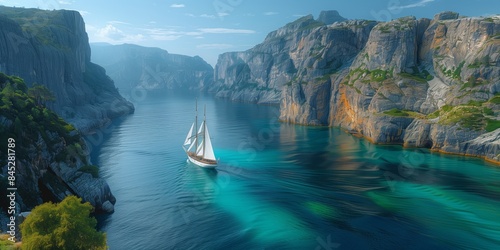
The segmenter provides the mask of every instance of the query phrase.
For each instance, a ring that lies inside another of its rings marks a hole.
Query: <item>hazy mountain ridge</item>
[[[92,61],[104,67],[119,89],[125,95],[138,88],[150,91],[165,90],[187,89],[194,90],[203,90],[210,86],[213,82],[213,68],[201,58],[197,56],[193,57],[183,55],[171,54],[164,50],[157,48],[144,47],[130,44],[117,45],[91,44],[92,52]]]
[[[37,83],[47,86],[54,94],[56,98],[55,102],[47,104],[49,107],[82,131],[88,131],[100,127],[116,117],[131,113],[134,109],[133,105],[120,96],[112,82],[101,67],[90,62],[90,48],[84,22],[79,12],[62,10],[50,11],[34,9],[15,8],[0,6],[0,72],[21,77],[29,85]]]
[[[497,140],[500,136],[498,95],[500,91],[500,20],[496,18],[461,18],[458,13],[446,12],[436,15],[433,20],[407,17],[384,23],[366,20],[354,20],[338,22],[328,25],[307,16],[270,33],[262,43],[247,51],[226,53],[221,55],[215,68],[215,84],[212,90],[219,96],[241,101],[264,103],[281,103],[281,120],[298,124],[340,126],[354,133],[358,133],[377,143],[396,143],[411,147],[426,147],[445,152],[482,156],[494,161],[500,161],[500,146]]]

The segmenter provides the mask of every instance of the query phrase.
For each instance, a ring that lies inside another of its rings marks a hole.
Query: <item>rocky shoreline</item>
[[[218,97],[257,103],[280,103],[280,120],[294,124],[340,127],[360,135],[377,144],[398,144],[408,147],[428,148],[435,151],[480,157],[492,162],[500,162],[500,147],[498,136],[500,129],[500,17],[463,17],[453,12],[444,12],[436,15],[433,19],[409,17],[400,18],[387,23],[368,20],[346,20],[324,18],[328,13],[321,14],[323,20],[334,20],[327,23],[309,16],[301,18],[269,34],[262,43],[247,51],[222,54],[215,68],[215,83],[212,89]]]

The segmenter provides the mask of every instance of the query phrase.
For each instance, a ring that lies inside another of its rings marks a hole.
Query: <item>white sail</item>
[[[189,147],[187,150],[188,152],[192,151],[193,147],[194,149],[195,143],[193,142]]]
[[[216,160],[212,145],[208,129],[207,125],[205,123],[204,133],[205,131],[205,154],[204,158],[207,159],[212,160]]]
[[[198,131],[198,136],[204,136],[202,135],[204,131],[204,129],[205,121],[203,121]]]
[[[192,141],[193,137],[194,123],[193,123],[185,140],[184,145],[185,146],[192,144],[194,142]]]
[[[203,149],[204,145],[203,140],[204,126],[205,122],[203,121],[197,133],[197,136],[201,136],[198,140],[198,144],[196,150],[196,154],[199,156],[203,156]]]
[[[204,150],[203,151],[204,147],[204,142],[202,139],[201,141],[197,148],[196,153],[197,156],[203,156]]]

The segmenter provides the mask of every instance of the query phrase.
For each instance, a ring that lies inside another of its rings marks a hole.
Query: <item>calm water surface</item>
[[[431,154],[424,150],[405,150],[397,146],[377,146],[346,134],[337,128],[304,127],[278,123],[278,107],[236,103],[199,96],[200,109],[207,105],[207,119],[216,155],[221,161],[216,171],[205,170],[188,163],[181,145],[194,118],[194,97],[188,95],[172,94],[164,98],[136,103],[136,112],[104,133],[104,141],[98,148],[94,147],[94,161],[101,166],[100,174],[106,179],[117,199],[114,214],[99,217],[101,230],[107,232],[109,249],[398,249],[494,249],[500,247],[500,168],[477,159]]]

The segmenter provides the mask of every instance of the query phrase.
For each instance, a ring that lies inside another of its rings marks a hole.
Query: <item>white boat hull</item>
[[[211,169],[216,168],[217,164],[209,164],[198,161],[197,160],[193,158],[188,155],[188,159],[190,162],[203,168],[207,168]]]

